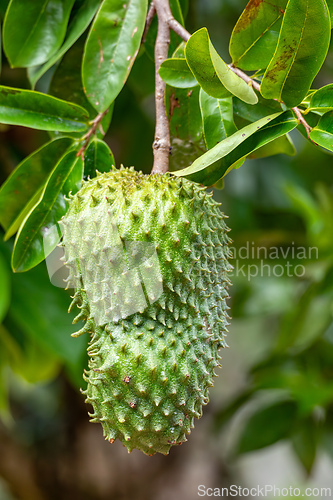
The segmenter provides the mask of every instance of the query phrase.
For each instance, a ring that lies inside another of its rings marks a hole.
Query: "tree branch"
[[[158,19],[158,30],[155,47],[155,95],[156,117],[155,137],[153,145],[154,161],[152,173],[167,173],[169,166],[170,140],[169,123],[165,108],[165,89],[166,85],[160,76],[158,71],[162,62],[168,58],[168,52],[170,41],[170,33],[168,21],[171,13],[169,1],[163,0],[154,0],[154,6]]]
[[[146,22],[143,34],[141,43],[144,43],[146,39],[147,33],[154,17],[156,13],[155,4],[154,5],[154,0],[152,0],[147,15]]]
[[[83,161],[84,159],[84,154],[87,147],[90,139],[92,135],[96,134],[98,128],[101,128],[100,129],[104,136],[105,133],[102,128],[101,122],[105,115],[108,113],[109,109],[108,109],[103,112],[98,114],[90,123],[91,127],[87,133],[81,138],[81,141],[83,141],[83,144],[76,156],[79,157],[80,155]]]
[[[315,144],[316,144],[310,137],[310,135],[309,135],[312,129],[310,125],[307,123],[300,110],[298,107],[291,108],[294,112],[299,122],[299,123],[303,125],[306,131],[308,139]]]

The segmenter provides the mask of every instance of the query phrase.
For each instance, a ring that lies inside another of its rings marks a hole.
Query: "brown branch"
[[[188,41],[191,35],[172,15],[171,10],[170,11],[170,15],[167,21],[170,29],[171,29],[185,41]]]
[[[153,145],[154,161],[152,173],[166,173],[169,167],[170,139],[169,123],[165,107],[165,89],[166,85],[160,76],[158,71],[162,62],[168,58],[168,53],[170,41],[170,34],[168,22],[171,13],[170,9],[169,2],[165,0],[154,0],[154,4],[158,19],[158,30],[155,47],[155,98],[156,116],[155,137]]]
[[[260,84],[254,80],[252,79],[246,74],[238,68],[232,65],[234,64],[229,64],[228,67],[238,76],[242,79],[249,85],[259,92],[260,92]]]
[[[303,125],[306,131],[308,139],[315,144],[316,144],[310,137],[310,133],[312,129],[312,127],[307,123],[300,110],[298,107],[293,107],[292,109],[294,112],[299,122],[299,123]]]
[[[108,109],[103,112],[104,113],[100,113],[89,123],[92,125],[88,132],[81,138],[81,141],[83,141],[83,144],[76,156],[79,157],[80,155],[83,161],[84,159],[84,154],[87,147],[90,139],[92,135],[96,134],[98,128],[100,128],[102,133],[104,134],[104,132],[101,128],[101,122],[105,115],[108,113],[109,109]]]
[[[144,31],[142,37],[142,43],[144,43],[146,39],[147,34],[153,19],[156,13],[156,9],[155,7],[154,0],[152,0],[148,11],[145,26]]]

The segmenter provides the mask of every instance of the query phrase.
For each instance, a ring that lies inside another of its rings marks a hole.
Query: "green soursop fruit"
[[[86,401],[93,406],[92,422],[101,422],[106,440],[113,442],[118,438],[130,451],[136,448],[151,456],[157,452],[167,454],[171,446],[183,443],[194,424],[194,418],[202,416],[202,406],[207,404],[209,387],[213,385],[214,370],[219,364],[218,348],[226,346],[224,338],[228,319],[226,302],[229,270],[227,228],[224,221],[224,216],[206,189],[185,179],[168,174],[145,175],[134,170],[121,167],[85,182],[80,191],[71,198],[69,211],[62,221],[66,263],[70,270],[69,285],[76,289],[71,308],[75,303],[81,310],[75,321],[84,320],[86,324],[75,336],[87,332],[92,336],[89,345],[89,370],[83,375],[87,382]]]

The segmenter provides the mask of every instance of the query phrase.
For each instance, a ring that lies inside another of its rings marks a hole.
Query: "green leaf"
[[[277,113],[264,118],[249,125],[243,128],[228,138],[224,140],[195,160],[192,165],[182,170],[175,172],[175,175],[183,176],[195,182],[201,183],[205,185],[212,185],[225,175],[234,164],[239,160],[247,156],[254,151],[277,138],[289,132],[297,126],[297,121],[292,112],[287,111],[282,113]]]
[[[169,118],[170,128],[171,135],[181,140],[191,141],[195,142],[201,139],[203,134],[201,114],[199,104],[199,96],[200,88],[196,87],[192,89],[178,89],[167,86],[165,97],[166,110]]]
[[[6,241],[12,237],[19,229],[26,217],[39,201],[41,197],[44,186],[39,187],[35,193],[32,197],[22,209],[18,215],[13,221],[8,228],[4,236],[4,241]]]
[[[282,439],[286,438],[290,433],[295,421],[297,413],[297,407],[295,402],[287,400],[288,401],[278,401],[259,409],[251,415],[242,431],[237,444],[237,453],[245,453],[260,449],[273,444]]]
[[[165,96],[166,111],[169,119],[172,151],[171,149],[170,164],[172,170],[186,167],[189,161],[193,160],[203,153],[206,149],[203,138],[203,130],[202,121],[199,103],[199,96],[200,88],[197,86],[191,89],[180,89],[167,86]]]
[[[71,10],[75,0],[34,0],[28,3],[17,0],[11,0],[5,16],[3,31],[4,50],[9,61],[12,67],[27,67],[42,64],[58,50],[64,39]]]
[[[104,0],[89,33],[84,54],[82,74],[83,74],[83,83],[87,97],[93,106],[100,112],[104,112],[119,94],[125,83],[135,59],[140,46],[145,23],[147,8],[147,0],[129,0],[125,2],[121,0]]]
[[[311,95],[306,112],[312,111],[314,110],[319,111],[324,113],[332,109],[333,109],[333,83],[325,86],[318,90],[314,91]]]
[[[234,114],[248,121],[253,122],[261,119],[271,114],[277,113],[282,111],[282,107],[277,101],[264,99],[260,94],[258,97],[258,103],[254,106],[248,104],[235,97],[233,98],[233,102]]]
[[[320,119],[318,123],[311,131],[309,135],[311,140],[326,149],[333,152],[333,111],[329,111],[323,115]]]
[[[96,170],[102,173],[107,172],[115,168],[115,162],[114,157],[108,145],[103,141],[95,137],[91,142],[88,147],[85,154],[84,163],[84,176],[92,178],[96,176]]]
[[[204,91],[211,96],[217,98],[225,98],[233,94],[249,104],[256,104],[258,99],[253,89],[248,85],[230,69],[217,53],[211,42],[206,28],[202,28],[193,34],[188,41],[185,48],[185,54],[187,62],[193,74]]]
[[[86,132],[88,125],[88,112],[84,109],[72,103],[61,100],[55,98],[38,92],[8,87],[0,86],[0,122],[5,124],[25,126],[36,129],[66,132],[79,131]]]
[[[297,106],[307,94],[313,80],[324,62],[329,47],[331,26],[329,14],[325,0],[289,0],[284,17],[277,47],[274,55],[264,75],[261,85],[261,93],[265,98],[277,99],[284,102],[289,107]]]
[[[81,0],[78,7],[73,16],[69,24],[67,34],[63,44],[57,52],[43,65],[30,68],[28,70],[29,80],[33,88],[36,83],[47,70],[53,66],[56,62],[60,60],[69,49],[84,32],[89,25],[95,14],[96,13],[101,0]]]
[[[52,78],[49,89],[50,94],[58,98],[69,101],[81,106],[89,112],[89,116],[92,121],[96,116],[96,110],[89,102],[84,92],[81,77],[81,68],[85,39],[83,35],[71,48],[66,54],[57,68]],[[101,121],[102,133],[100,129],[97,130],[97,135],[103,138],[109,127],[113,112],[113,103],[108,112]],[[73,137],[81,137],[81,133],[74,132],[70,135]]]
[[[245,70],[255,70],[262,69],[267,67],[275,51],[278,41],[284,10],[288,0],[263,0],[258,2],[258,0],[250,0],[237,22],[231,36],[229,49],[234,65]]]
[[[200,106],[202,118],[205,141],[208,149],[212,148],[214,146],[219,142],[233,134],[237,131],[233,118],[233,107],[232,98],[217,99],[210,96],[201,89],[200,94]]]
[[[47,182],[40,200],[26,218],[17,235],[12,256],[12,267],[15,272],[21,272],[29,270],[41,262],[46,256],[44,250],[43,237],[49,232],[50,228],[56,224],[66,212],[67,206],[64,196],[71,192],[75,193],[80,188],[83,172],[83,163],[81,157],[78,157],[76,151],[70,151],[64,155],[56,165],[51,174]],[[53,240],[48,242],[48,249],[50,253],[59,241],[56,234]]]
[[[4,258],[0,252],[0,281],[1,285],[0,292],[0,323],[1,323],[6,314],[9,307],[10,302],[11,290],[11,283],[9,271],[7,264]]]
[[[308,474],[310,474],[315,462],[320,434],[318,424],[313,417],[308,417],[308,418],[298,423],[296,428],[291,437],[291,441],[295,452],[302,464]]]
[[[297,152],[293,142],[288,134],[280,137],[263,146],[250,155],[249,156],[250,159],[254,159],[264,158],[280,154],[284,154],[288,156],[295,156]]]
[[[327,5],[330,12],[330,16],[332,22],[333,20],[333,0],[326,0]]]
[[[0,192],[0,222],[6,231],[19,216],[23,209],[34,196],[37,191],[40,195],[40,190],[45,183],[54,166],[60,159],[73,142],[70,138],[61,138],[50,142],[40,148],[22,161],[16,168],[1,187]]]
[[[176,88],[190,88],[199,85],[197,81],[194,77],[186,61],[186,59],[182,58],[171,58],[166,60],[160,65],[159,73],[161,77],[167,84]]]

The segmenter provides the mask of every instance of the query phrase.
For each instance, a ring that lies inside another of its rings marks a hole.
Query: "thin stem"
[[[147,15],[146,22],[144,30],[142,37],[142,43],[144,43],[146,39],[147,34],[153,19],[156,13],[156,9],[155,7],[154,0],[152,0]]]
[[[105,115],[108,113],[109,109],[108,109],[103,112],[104,113],[100,113],[90,122],[91,126],[91,127],[87,133],[81,138],[81,141],[83,141],[83,144],[76,156],[79,157],[80,155],[83,161],[84,159],[84,154],[89,142],[90,138],[94,135],[96,134],[98,128],[100,128],[102,133],[104,134],[104,132],[101,128],[101,122]]]
[[[294,112],[298,120],[304,127],[306,131],[308,139],[312,141],[310,142],[313,142],[309,135],[312,129],[310,125],[307,123],[300,110],[298,107],[291,108]],[[316,144],[315,142],[314,144]]]
[[[233,72],[256,90],[259,92],[260,92],[260,84],[256,81],[252,79],[246,74],[238,68],[236,68],[233,64],[229,64],[228,66]]]
[[[162,0],[154,0],[154,4],[158,19],[158,30],[155,47],[155,98],[156,118],[155,137],[153,145],[154,161],[152,173],[166,173],[169,167],[170,139],[169,123],[165,108],[165,89],[166,85],[160,76],[158,71],[162,62],[168,58],[168,53],[170,41],[170,32],[168,23],[168,19],[171,13],[168,1]]]
[[[171,29],[177,34],[185,41],[188,41],[191,35],[172,15],[171,10],[170,11],[170,15],[171,15],[168,19],[168,24],[170,29]]]

